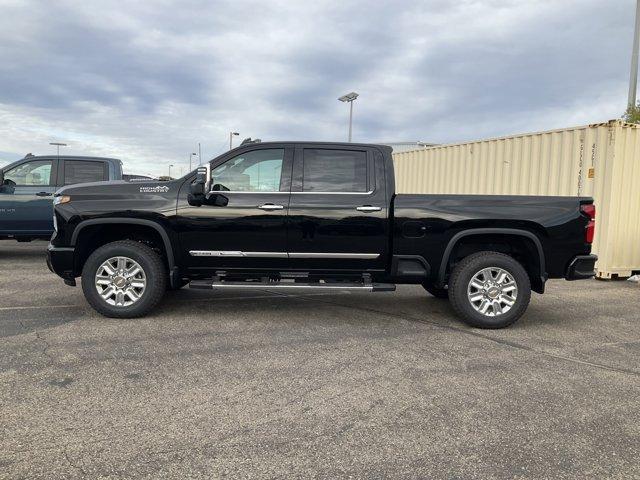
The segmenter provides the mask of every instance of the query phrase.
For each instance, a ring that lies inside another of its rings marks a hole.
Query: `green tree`
[[[624,120],[629,123],[636,123],[640,124],[640,100],[635,107],[630,105],[623,116]]]

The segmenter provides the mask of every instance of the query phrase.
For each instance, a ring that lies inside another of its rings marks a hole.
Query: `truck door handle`
[[[35,195],[41,197],[50,196],[53,194],[49,192],[37,192]]]
[[[259,210],[260,209],[268,211],[281,210],[285,208],[281,205],[277,205],[270,203],[269,203],[258,206]]]
[[[365,206],[360,206],[356,207],[357,212],[358,211],[365,212],[375,212],[380,211],[383,209],[380,207],[373,206],[367,205],[363,205]]]

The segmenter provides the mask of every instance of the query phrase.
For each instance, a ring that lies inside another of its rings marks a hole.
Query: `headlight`
[[[64,195],[60,196],[56,196],[53,201],[53,204],[56,205],[63,204],[67,203],[71,201],[71,197],[69,196]]]

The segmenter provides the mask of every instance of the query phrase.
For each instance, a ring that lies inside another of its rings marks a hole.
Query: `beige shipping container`
[[[600,257],[596,266],[599,278],[628,277],[635,271],[640,271],[640,125],[628,124],[617,119],[604,123],[550,131],[523,134],[457,144],[441,145],[393,155],[396,172],[396,189],[398,193],[429,193],[576,196],[593,196],[596,206],[596,234],[592,251]]]

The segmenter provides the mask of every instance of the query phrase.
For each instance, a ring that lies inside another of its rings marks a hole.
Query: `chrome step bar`
[[[214,280],[194,280],[189,283],[189,288],[198,289],[229,289],[233,288],[240,289],[310,289],[353,290],[374,292],[385,291],[395,291],[396,288],[395,284],[363,282],[332,282],[328,283],[314,282],[294,282],[272,281],[265,282],[257,281],[227,281],[218,279]]]

